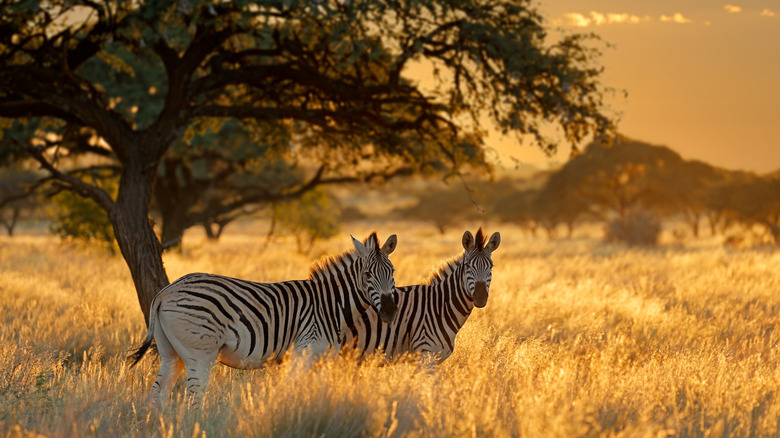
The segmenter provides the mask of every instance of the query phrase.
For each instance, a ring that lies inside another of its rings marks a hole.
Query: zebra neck
[[[469,297],[466,289],[463,285],[463,278],[466,274],[462,264],[459,264],[449,276],[445,279],[443,283],[446,287],[441,289],[443,303],[446,308],[452,309],[452,314],[455,318],[458,328],[462,327],[469,316],[474,307],[473,300]]]
[[[361,269],[361,263],[357,257],[348,253],[338,258],[331,258],[325,263],[321,263],[312,270],[309,280],[314,283],[313,290],[317,296],[314,300],[318,309],[317,317],[328,334],[326,335],[335,346],[343,336],[351,319],[356,307],[366,307],[370,304],[364,299],[359,291],[358,284],[359,273]]]
[[[333,265],[328,271],[323,272],[311,280],[318,284],[315,289],[319,291],[323,315],[328,315],[331,320],[329,325],[342,336],[359,313],[371,305],[359,291],[358,279],[361,266],[356,260],[351,260],[351,263]]]

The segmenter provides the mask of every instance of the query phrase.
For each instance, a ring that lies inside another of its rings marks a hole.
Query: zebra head
[[[500,245],[500,235],[497,231],[492,235],[486,245],[482,228],[480,227],[475,237],[468,231],[465,232],[462,239],[462,243],[465,250],[463,261],[464,276],[463,277],[463,286],[471,297],[476,308],[482,308],[486,306],[492,275],[493,263],[491,257],[492,252]]]
[[[355,248],[362,261],[362,270],[358,281],[359,287],[366,300],[371,303],[381,318],[386,323],[392,322],[397,311],[398,296],[395,288],[394,273],[394,267],[388,257],[395,249],[397,244],[397,239],[396,235],[389,236],[385,243],[380,247],[376,233],[372,233],[364,244],[352,237]]]

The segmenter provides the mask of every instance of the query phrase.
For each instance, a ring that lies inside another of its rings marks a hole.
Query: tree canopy
[[[561,204],[570,204],[568,208],[575,214],[589,212],[597,216],[606,217],[612,212],[622,218],[630,208],[638,206],[653,207],[668,195],[663,182],[671,172],[683,163],[682,158],[675,152],[665,147],[647,144],[620,136],[610,144],[598,141],[591,142],[581,154],[572,159],[550,177],[540,193],[540,197],[554,199]]]
[[[556,145],[543,134],[543,124],[556,124],[570,143],[611,130],[611,121],[605,114],[597,55],[587,35],[573,34],[549,43],[542,16],[526,0],[484,0],[256,1],[60,1],[39,2],[10,0],[0,5],[0,118],[3,130],[1,159],[7,159],[9,148],[30,154],[59,186],[91,199],[109,215],[119,247],[131,271],[144,314],[154,293],[168,283],[161,257],[162,244],[148,221],[149,207],[165,161],[184,156],[193,167],[202,151],[187,137],[200,125],[237,120],[256,136],[245,151],[226,149],[231,162],[245,152],[260,169],[273,167],[274,162],[294,163],[301,182],[272,192],[280,197],[309,184],[361,180],[443,168],[456,171],[462,163],[485,163],[484,126],[486,119],[505,132],[532,135],[548,151]],[[414,65],[429,67],[435,87],[424,87],[409,73]],[[110,172],[120,179],[116,196],[91,181]],[[198,169],[218,173],[219,164]]]

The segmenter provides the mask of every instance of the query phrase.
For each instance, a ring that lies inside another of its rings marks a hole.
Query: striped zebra
[[[369,308],[362,311],[362,318],[356,320],[355,329],[347,332],[342,348],[341,356],[363,359],[375,352],[382,352],[387,360],[397,359],[405,355],[419,353],[440,363],[452,354],[457,333],[467,320],[474,307],[482,308],[486,305],[491,281],[493,264],[491,255],[500,245],[500,233],[494,233],[487,243],[481,227],[475,237],[467,230],[462,237],[464,253],[446,262],[432,274],[425,284],[399,287],[398,318],[391,322],[381,321],[376,312]]]
[[[259,283],[216,275],[197,273],[184,276],[164,288],[156,295],[151,304],[148,333],[142,345],[128,358],[134,366],[142,358],[154,339],[161,358],[161,367],[152,389],[153,402],[166,400],[181,371],[187,370],[187,395],[197,405],[204,395],[211,367],[216,360],[234,368],[249,369],[258,368],[268,361],[280,361],[288,350],[307,356],[311,361],[328,352],[338,352],[345,332],[362,309],[370,307],[386,322],[392,321],[397,310],[397,294],[394,281],[394,268],[388,257],[396,248],[397,238],[392,234],[381,248],[375,232],[363,243],[352,237],[354,250],[316,262],[311,269],[309,279],[274,283]]]

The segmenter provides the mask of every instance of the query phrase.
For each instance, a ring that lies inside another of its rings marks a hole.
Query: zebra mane
[[[343,253],[336,255],[327,255],[313,262],[309,269],[309,280],[313,280],[319,277],[327,276],[333,269],[339,270],[342,265],[350,265],[360,257],[354,248]],[[376,252],[381,251],[378,242],[376,232],[374,232],[362,243],[369,245],[373,244]],[[372,244],[368,242],[373,241]]]
[[[433,270],[426,279],[424,284],[429,285],[437,284],[441,282],[454,272],[457,267],[462,263],[465,256],[465,252],[459,255],[443,261],[435,268]]]
[[[476,234],[475,239],[475,249],[480,250],[484,249],[485,241],[485,235],[483,231],[482,227],[480,227]]]
[[[352,249],[338,255],[327,255],[313,262],[309,269],[309,280],[313,280],[325,276],[334,269],[338,270],[340,265],[350,265],[359,258],[356,250]]]

